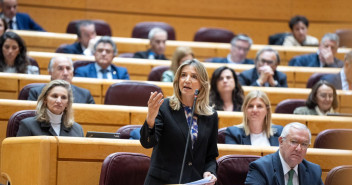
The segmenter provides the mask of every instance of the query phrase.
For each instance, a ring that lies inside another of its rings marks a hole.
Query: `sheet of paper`
[[[188,185],[202,185],[203,184],[210,183],[211,176],[209,176],[203,179],[198,180],[193,182],[185,183]]]

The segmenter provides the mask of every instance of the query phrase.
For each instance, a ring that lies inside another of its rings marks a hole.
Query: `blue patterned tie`
[[[190,135],[191,133],[192,145],[192,150],[193,148],[193,147],[198,135],[198,131],[197,118],[195,115],[193,118],[193,123],[192,120],[192,109],[189,107],[185,106],[184,109],[185,107],[186,119],[187,117],[188,126],[191,126],[191,131]]]

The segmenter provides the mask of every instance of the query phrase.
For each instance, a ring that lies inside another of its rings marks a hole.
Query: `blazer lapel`
[[[251,135],[245,135],[245,133],[243,133],[242,138],[243,144],[246,145],[251,145],[250,136]]]
[[[277,182],[276,183],[276,184],[281,185],[285,185],[284,176],[283,170],[281,162],[279,155],[279,149],[274,155],[272,159],[274,171],[274,175]]]
[[[97,78],[97,74],[95,66],[95,63],[91,63],[88,76],[91,77]]]
[[[309,174],[306,167],[305,168],[304,164],[300,163],[298,166],[298,172],[299,184],[309,184],[308,182]]]
[[[111,64],[111,68],[112,78],[115,79],[120,79],[118,75],[118,70],[116,66],[112,65]]]
[[[57,136],[56,132],[55,132],[51,126],[51,124],[49,123],[41,122],[40,125],[43,131],[44,130],[48,130],[49,133],[53,136]]]
[[[198,126],[198,135],[196,141],[195,140],[193,151],[195,151],[202,145],[202,141],[204,141],[203,139],[204,135],[202,134],[205,134],[206,122],[206,117],[202,116],[198,116],[197,124]]]
[[[61,122],[60,136],[69,136],[69,133],[71,128],[64,127],[66,126],[62,123]]]

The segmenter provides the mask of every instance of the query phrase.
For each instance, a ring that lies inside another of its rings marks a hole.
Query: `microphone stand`
[[[194,100],[192,108],[191,121],[190,125],[189,126],[187,122],[187,124],[189,128],[188,127],[188,131],[187,138],[185,148],[183,159],[181,169],[179,181],[179,184],[181,184],[181,182],[183,175],[184,168],[186,156],[189,143],[190,134],[193,122],[194,111],[197,98],[198,94],[199,94],[199,90],[197,89],[196,88],[194,95]]]

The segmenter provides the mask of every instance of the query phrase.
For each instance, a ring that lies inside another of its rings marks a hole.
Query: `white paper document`
[[[198,180],[193,182],[186,183],[186,185],[201,185],[212,182],[210,181],[211,177],[212,176],[209,176],[203,179]]]

